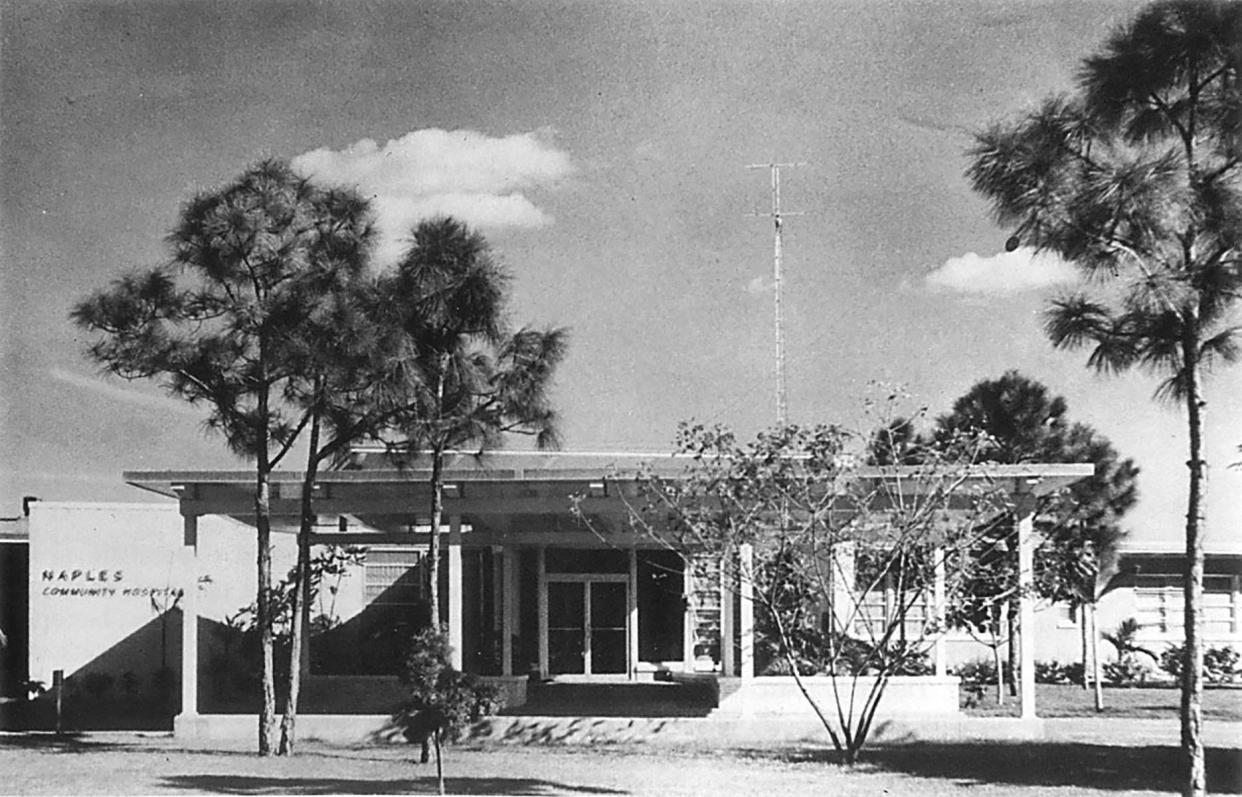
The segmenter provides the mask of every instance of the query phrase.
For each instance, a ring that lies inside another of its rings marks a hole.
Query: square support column
[[[637,550],[632,546],[628,551],[627,623],[626,627],[627,645],[627,678],[632,681],[636,678],[639,658],[639,640],[638,627],[639,619],[637,593]]]
[[[933,552],[934,581],[933,588],[933,611],[937,630],[934,646],[934,672],[937,677],[947,677],[947,669],[945,643],[946,627],[946,585],[945,552],[943,548],[936,548]]]
[[[721,558],[719,575],[720,603],[721,618],[720,622],[721,674],[730,678],[736,674],[736,665],[734,653],[734,593],[732,576],[735,571],[732,562],[732,556],[727,554]]]
[[[683,617],[683,672],[693,672],[695,659],[695,628],[696,616],[694,596],[696,587],[693,569],[693,556],[688,555],[684,558],[683,589],[683,602],[684,606]]]
[[[493,638],[498,641],[502,630],[503,619],[503,548],[498,545],[491,546],[490,569],[491,591],[491,627]]]
[[[502,551],[502,629],[501,633],[502,675],[509,676],[513,675],[513,638],[516,627],[518,593],[516,575],[517,559],[514,548],[505,546]]]
[[[546,565],[546,550],[545,546],[539,546],[537,550],[538,648],[538,661],[540,677],[546,680],[549,676],[549,659],[548,636],[549,628],[548,605],[548,587]]]
[[[463,667],[463,573],[461,527],[461,516],[454,515],[449,518],[449,530],[447,551],[448,577],[448,605],[447,609],[448,639],[451,648],[450,663],[453,668],[461,671]]]
[[[1018,551],[1019,654],[1021,718],[1025,720],[1036,720],[1034,657],[1034,528],[1033,523],[1035,499],[1028,491],[1016,496]]]
[[[180,717],[188,719],[198,716],[198,565],[197,556],[198,534],[197,515],[183,516],[182,587],[183,593],[180,601],[181,615],[181,708]]]
[[[753,547],[749,544],[744,544],[739,547],[738,553],[740,613],[739,624],[740,646],[740,675],[743,680],[750,680],[754,678],[754,592],[753,569]]]

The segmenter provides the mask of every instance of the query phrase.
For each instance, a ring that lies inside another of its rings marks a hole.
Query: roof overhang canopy
[[[456,453],[447,455],[444,467],[445,513],[461,516],[570,515],[570,498],[575,496],[582,513],[617,514],[626,510],[621,496],[637,492],[637,475],[645,473],[668,479],[683,477],[694,462],[692,457],[665,454],[500,452],[479,455]],[[415,461],[397,469],[372,452],[364,451],[356,457],[354,469],[325,471],[317,475],[313,506],[319,515],[425,517],[430,499],[431,468],[427,462]],[[128,471],[124,475],[125,482],[179,500],[183,515],[221,514],[242,517],[253,513],[255,472],[244,471]],[[978,465],[969,471],[969,479],[1016,493],[1048,494],[1093,474],[1092,464],[1037,463],[1014,465]],[[282,470],[271,473],[271,513],[275,517],[300,515],[303,472]],[[905,478],[911,490],[918,490],[918,468],[909,466],[857,466],[850,473],[858,479]]]

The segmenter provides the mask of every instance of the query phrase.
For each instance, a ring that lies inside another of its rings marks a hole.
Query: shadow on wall
[[[173,608],[157,616],[74,672],[66,674],[63,688],[61,725],[64,730],[172,730],[172,718],[180,711],[181,610]],[[52,684],[43,684],[47,691],[26,703],[6,703],[2,725],[6,730],[50,730],[56,727],[56,702]]]
[[[160,611],[155,617],[74,672],[66,674],[61,704],[61,727],[65,730],[171,730],[173,717],[180,712],[182,612],[176,605]],[[310,642],[312,672],[333,677],[304,679],[299,709],[305,713],[389,713],[404,698],[404,691],[396,677],[414,629],[413,618],[426,617],[426,606],[398,604],[385,593],[346,623],[315,622]],[[257,632],[234,623],[199,617],[198,622],[199,654],[198,661],[199,711],[205,713],[257,713],[261,697],[260,645]],[[45,683],[46,692],[29,701],[17,700],[0,705],[0,728],[7,730],[50,730],[56,728],[56,702],[51,683]],[[275,655],[278,706],[284,703],[289,659],[288,639],[277,637]]]

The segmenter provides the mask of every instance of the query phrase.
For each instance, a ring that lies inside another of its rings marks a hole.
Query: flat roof
[[[602,480],[631,479],[643,471],[665,478],[680,478],[695,461],[693,456],[666,453],[490,451],[480,455],[472,452],[451,452],[445,455],[444,480],[453,483],[580,483]],[[1025,489],[1040,494],[1049,493],[1092,475],[1095,469],[1091,463],[1032,463],[1028,464],[982,464],[969,468],[969,478],[995,482],[1013,481],[1014,492]],[[416,457],[407,467],[394,467],[385,449],[357,449],[351,468],[323,471],[317,475],[316,483],[357,485],[426,482],[432,477],[429,459]],[[207,471],[203,470],[166,470],[158,471],[124,471],[123,478],[128,484],[169,497],[179,497],[187,484],[243,486],[255,482],[254,470]],[[851,471],[856,478],[916,478],[921,470],[916,466],[857,466]],[[273,484],[302,484],[303,471],[277,470],[270,475]]]

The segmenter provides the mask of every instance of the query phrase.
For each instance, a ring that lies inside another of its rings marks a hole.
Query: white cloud
[[[168,396],[149,393],[135,387],[125,387],[124,383],[110,382],[98,377],[86,376],[60,367],[52,367],[47,370],[48,376],[63,384],[90,392],[109,401],[134,406],[139,408],[197,416],[203,416],[204,412],[200,407],[195,407],[184,401]]]
[[[745,292],[753,296],[758,296],[768,293],[772,287],[764,277],[759,276],[752,278],[745,287]]]
[[[381,144],[366,138],[338,151],[322,148],[295,157],[292,164],[300,171],[323,182],[354,187],[374,199],[381,239],[379,253],[381,261],[395,259],[405,238],[419,219],[438,214],[450,214],[472,225],[494,228],[510,227],[533,228],[550,224],[553,218],[539,207],[522,191],[553,186],[576,171],[569,155],[548,143],[542,131],[495,137],[467,130],[422,129]]]
[[[1077,276],[1074,266],[1051,254],[1036,254],[1031,248],[1021,247],[1012,252],[1004,252],[985,257],[972,252],[948,259],[944,264],[925,275],[924,282],[931,290],[982,295],[1010,295],[1043,288],[1056,284],[1075,281]]]

